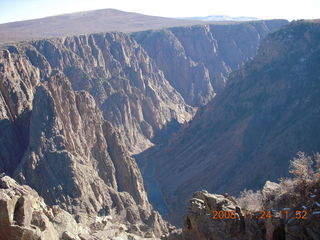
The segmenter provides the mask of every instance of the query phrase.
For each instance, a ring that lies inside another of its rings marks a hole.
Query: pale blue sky
[[[320,0],[228,0],[163,0],[159,1],[155,0],[66,0],[0,0],[0,23],[16,21],[21,20],[38,18],[65,13],[106,8],[113,8],[121,10],[168,17],[184,17],[197,16],[218,15],[241,16],[257,17],[262,19],[279,18],[285,18],[289,20],[298,19],[309,19],[320,18]]]

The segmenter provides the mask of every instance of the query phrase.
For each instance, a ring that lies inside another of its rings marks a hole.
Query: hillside
[[[257,56],[240,70],[232,74],[224,91],[215,98],[206,106],[200,109],[193,120],[176,136],[169,143],[165,149],[150,149],[141,157],[155,164],[154,175],[172,212],[175,216],[184,211],[187,199],[191,197],[192,193],[200,189],[206,189],[211,192],[223,193],[225,192],[236,193],[245,188],[260,188],[266,180],[274,180],[287,174],[288,162],[298,151],[312,153],[320,150],[319,128],[320,112],[319,106],[320,46],[319,36],[320,24],[300,21],[294,22],[278,31],[271,34],[264,40],[258,52]]]
[[[201,16],[195,17],[187,17],[183,19],[189,19],[205,21],[255,21],[259,20],[258,18],[254,17],[247,17],[243,16],[239,17],[234,17],[223,15],[211,15],[202,17]]]

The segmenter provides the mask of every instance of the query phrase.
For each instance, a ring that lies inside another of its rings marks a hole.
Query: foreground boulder
[[[3,176],[0,180],[0,240],[9,239],[7,240],[22,239],[28,240],[35,239],[50,239],[54,240],[59,239],[59,233],[55,228],[52,222],[55,216],[54,212],[51,208],[47,207],[42,198],[41,199],[35,191],[27,186],[20,186],[14,180],[7,176]]]

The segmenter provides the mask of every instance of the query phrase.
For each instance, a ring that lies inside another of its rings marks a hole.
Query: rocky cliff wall
[[[106,120],[110,121],[112,125],[118,129],[130,153],[138,153],[153,145],[152,140],[161,129],[172,121],[183,123],[190,120],[194,113],[194,109],[190,108],[185,102],[197,106],[205,104],[214,96],[216,92],[222,89],[229,73],[254,55],[261,39],[269,32],[274,30],[287,23],[286,21],[275,20],[265,22],[174,28],[161,31],[144,32],[133,34],[133,38],[125,34],[118,33],[96,34],[37,41],[21,46],[19,52],[21,59],[16,61],[30,61],[31,65],[25,66],[25,62],[20,62],[20,68],[30,73],[37,72],[42,77],[49,74],[53,69],[59,70],[65,74],[71,83],[74,90],[86,90],[94,97]],[[18,53],[15,46],[10,46],[9,51]],[[4,75],[13,70],[3,69]],[[16,73],[15,78],[19,78],[20,73]],[[36,69],[31,71],[25,67]],[[25,75],[29,78],[37,77]],[[11,136],[18,134],[14,132]]]
[[[87,91],[74,91],[71,83],[65,74],[57,69],[52,69],[47,60],[30,45],[23,44],[1,49],[1,110],[1,148],[1,170],[14,176],[21,183],[27,184],[35,189],[45,200],[50,205],[57,204],[74,215],[77,221],[87,225],[92,223],[96,216],[105,216],[114,211],[119,222],[131,226],[136,225],[136,231],[141,234],[149,232],[159,236],[168,229],[159,214],[153,211],[147,199],[140,172],[134,160],[130,157],[121,137],[112,125],[104,120],[103,115],[92,96]]]
[[[237,69],[256,54],[261,40],[269,33],[279,29],[282,26],[288,23],[286,20],[270,20],[244,23],[203,25],[180,28],[180,27],[134,33],[132,35],[155,61],[158,67],[164,72],[165,76],[172,85],[183,97],[186,102],[193,106],[199,106],[207,104],[213,97],[225,87],[229,74],[233,71]]]
[[[51,69],[58,69],[66,75],[72,84],[74,90],[86,90],[94,97],[104,116],[122,135],[125,143],[131,153],[137,153],[151,146],[151,140],[157,131],[173,120],[183,123],[190,120],[194,112],[192,108],[185,104],[183,99],[177,91],[171,86],[157,66],[140,45],[127,35],[119,33],[109,33],[105,34],[98,34],[45,41],[34,42],[31,50],[26,52],[32,63],[43,71],[49,70],[38,65],[39,57],[45,59]]]

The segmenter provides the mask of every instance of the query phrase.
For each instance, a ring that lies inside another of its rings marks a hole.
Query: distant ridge
[[[31,20],[0,24],[0,43],[9,43],[47,38],[93,33],[102,32],[110,32],[114,31],[121,32],[131,32],[179,26],[193,25],[198,24],[204,24],[204,22],[199,20],[195,20],[179,19],[151,16],[130,12],[126,12],[113,9],[103,9],[99,10],[80,12],[54,16]]]
[[[205,17],[200,16],[192,17],[186,17],[181,19],[192,20],[209,21],[256,21],[261,19],[254,17],[239,16],[241,17],[234,17],[223,15],[212,15],[208,16],[203,16]]]

